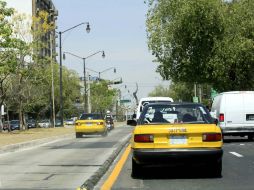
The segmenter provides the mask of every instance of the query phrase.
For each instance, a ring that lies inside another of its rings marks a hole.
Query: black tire
[[[142,173],[142,166],[136,163],[134,159],[132,157],[132,171],[131,176],[135,179],[140,177]]]
[[[77,133],[76,131],[76,138],[82,138],[83,133],[82,135],[82,133]]]
[[[221,177],[222,169],[222,160],[221,159],[217,161],[215,161],[215,162],[211,164],[210,169],[211,167],[211,174],[215,177]]]
[[[253,137],[254,137],[251,133],[251,135],[248,135],[248,139],[249,141],[253,141]]]

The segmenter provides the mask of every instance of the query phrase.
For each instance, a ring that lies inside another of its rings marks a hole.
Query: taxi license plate
[[[92,126],[92,123],[86,123],[86,126]]]
[[[187,139],[186,135],[170,135],[169,137],[169,141],[171,145],[178,145],[187,144]]]

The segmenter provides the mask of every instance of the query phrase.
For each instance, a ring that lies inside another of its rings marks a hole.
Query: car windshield
[[[41,123],[48,123],[50,121],[48,120],[42,120]]]
[[[14,124],[19,124],[19,120],[13,120],[9,123]]]
[[[159,124],[164,123],[162,124],[171,123],[177,124],[180,123],[191,123],[196,124],[201,123],[212,123],[212,119],[210,115],[210,114],[205,107],[199,104],[148,104],[144,109],[140,118],[139,123],[142,124],[155,124],[155,123]]]
[[[82,117],[81,115],[80,120],[94,120],[103,119],[103,116],[100,114],[82,114]]]

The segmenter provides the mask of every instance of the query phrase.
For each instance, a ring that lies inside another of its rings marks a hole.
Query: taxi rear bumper
[[[220,148],[209,148],[205,149],[203,148],[198,149],[194,148],[196,149],[132,149],[132,151],[133,159],[139,164],[160,165],[173,165],[177,163],[187,163],[192,164],[199,163],[197,164],[204,163],[218,161],[222,160],[223,150]]]

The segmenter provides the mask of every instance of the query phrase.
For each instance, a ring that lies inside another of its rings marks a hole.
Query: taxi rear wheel
[[[76,131],[76,138],[82,138],[83,133],[82,135],[82,133],[77,133]]]
[[[212,174],[214,177],[221,177],[222,167],[222,160],[218,160],[220,161],[217,161],[211,164],[210,167]]]
[[[131,175],[133,178],[137,178],[141,176],[140,175],[142,174],[142,166],[136,163],[134,159],[132,157],[132,171]]]

